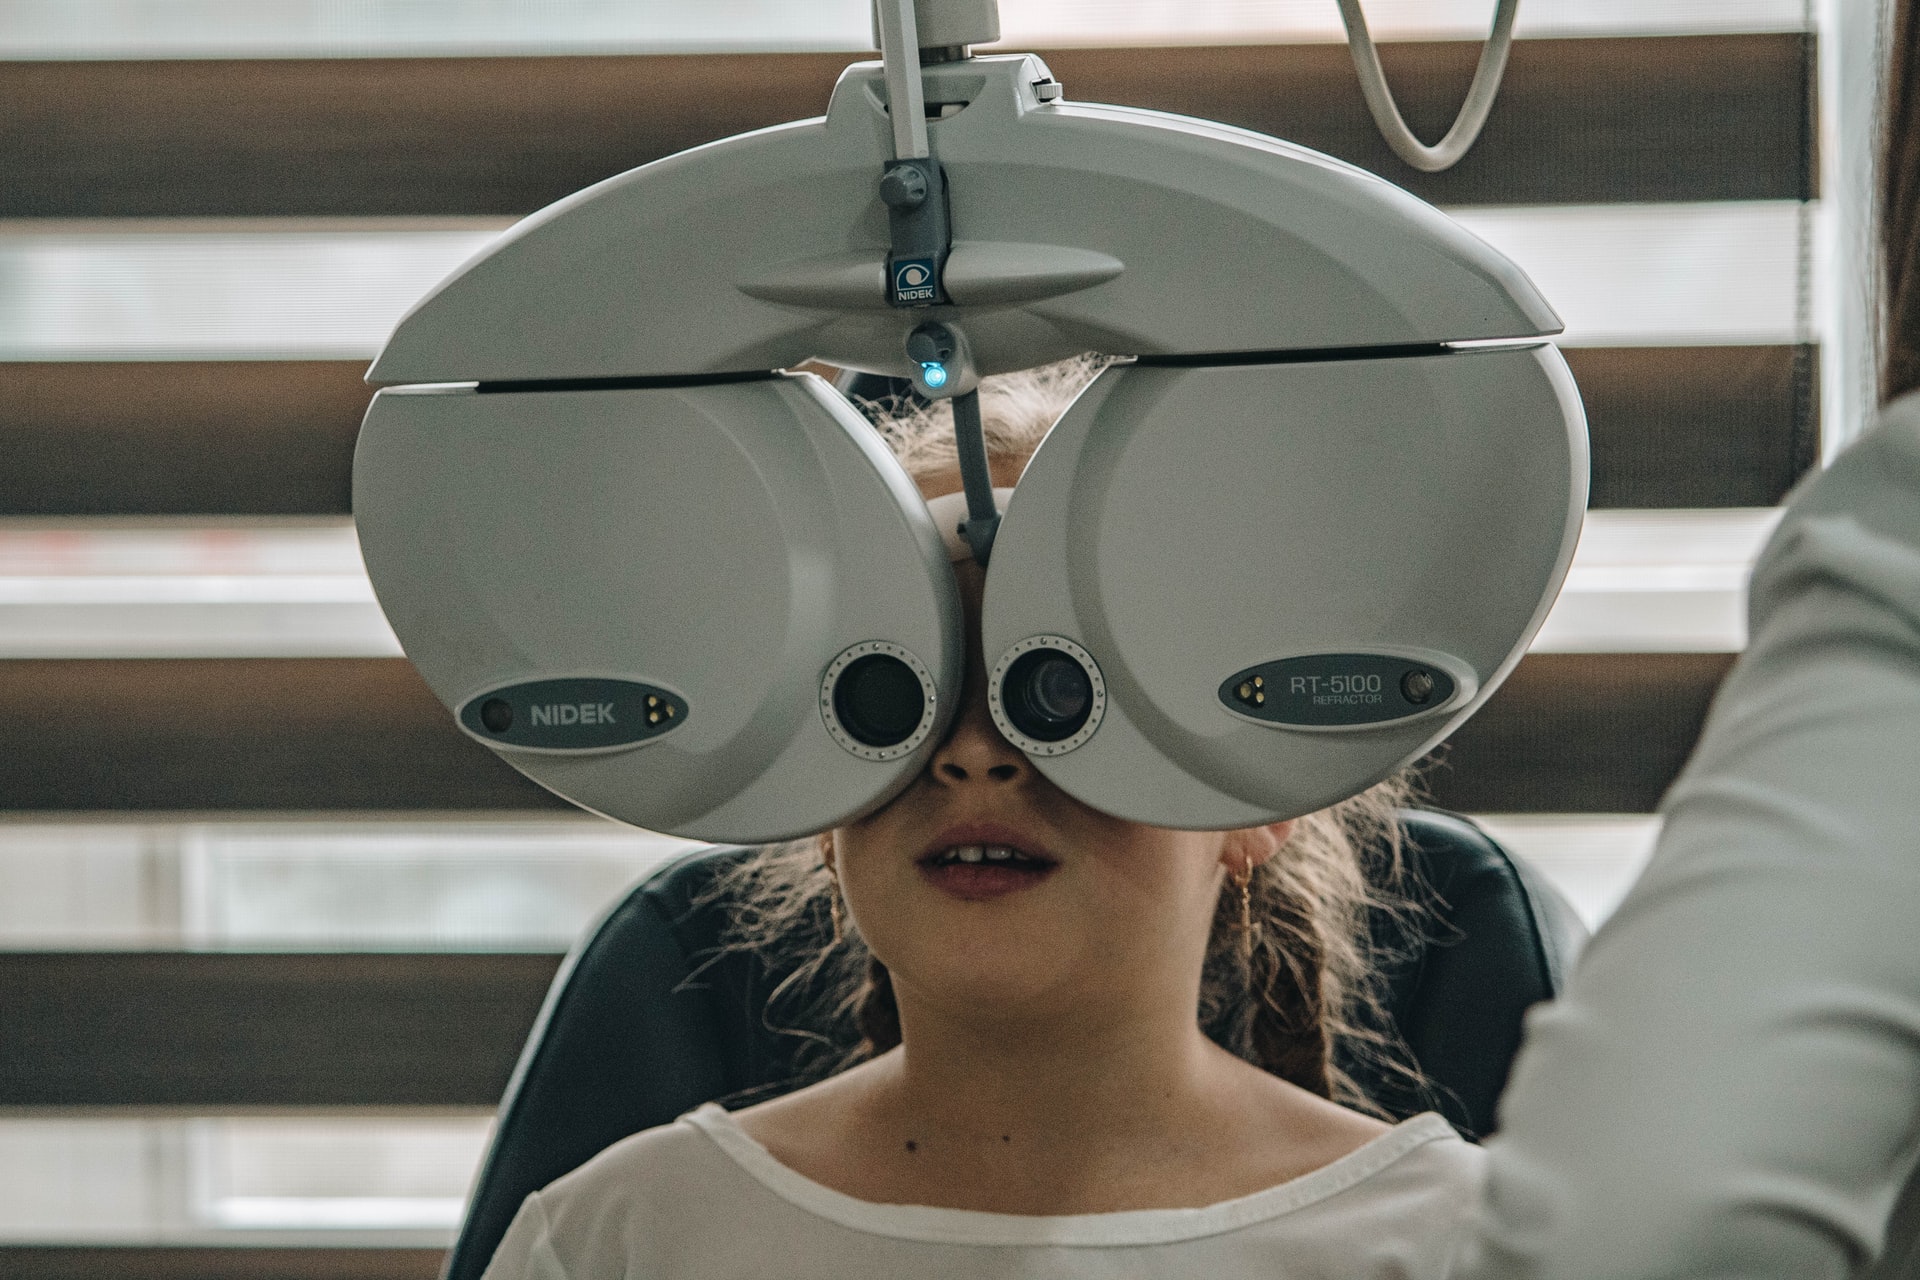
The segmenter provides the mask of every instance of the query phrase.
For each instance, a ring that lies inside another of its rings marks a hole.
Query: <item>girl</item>
[[[770,946],[824,896],[838,925],[836,946],[801,974],[842,973],[858,983],[839,1004],[862,1037],[849,1066],[804,1089],[732,1114],[714,1105],[622,1142],[526,1202],[488,1271],[488,1278],[1036,1276],[1440,1277],[1480,1175],[1480,1155],[1433,1113],[1390,1126],[1375,1117],[1340,1065],[1381,1044],[1367,922],[1388,901],[1368,863],[1396,864],[1392,812],[1405,787],[1390,783],[1324,814],[1233,832],[1185,832],[1127,823],[1086,807],[1053,786],[992,726],[976,632],[983,573],[959,550],[954,564],[973,637],[962,707],[948,735],[914,784],[879,811],[809,842],[768,851],[742,873],[751,909],[740,922],[738,946]],[[989,382],[981,397],[997,484],[1010,485],[1043,434],[1098,366],[1083,362]],[[960,488],[944,415],[921,412],[887,426],[896,451],[930,500]]]

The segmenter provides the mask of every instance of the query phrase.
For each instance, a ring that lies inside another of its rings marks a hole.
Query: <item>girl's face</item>
[[[1043,1026],[1063,1018],[1177,1016],[1191,1022],[1215,907],[1228,871],[1263,861],[1284,843],[1290,823],[1233,832],[1186,832],[1146,826],[1105,815],[1074,800],[1035,770],[1028,758],[999,734],[988,713],[977,624],[983,573],[969,561],[955,565],[967,614],[967,677],[956,722],[921,776],[888,806],[832,834],[831,856],[851,915],[875,954],[888,966],[906,1018],[914,1004],[963,1017]]]

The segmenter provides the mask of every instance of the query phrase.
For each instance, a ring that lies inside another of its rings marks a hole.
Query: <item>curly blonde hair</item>
[[[1229,883],[1216,909],[1200,990],[1198,1021],[1206,1033],[1230,1052],[1311,1092],[1373,1114],[1387,1114],[1355,1078],[1357,1066],[1372,1078],[1390,1080],[1396,1093],[1423,1096],[1426,1085],[1392,1028],[1384,1006],[1382,974],[1399,957],[1381,939],[1417,935],[1420,909],[1407,887],[1398,809],[1415,797],[1411,779],[1401,774],[1327,809],[1299,818],[1283,850],[1253,872],[1248,885],[1250,930],[1242,930],[1239,888]],[[824,1077],[897,1046],[902,1036],[889,973],[852,926],[827,928],[838,891],[816,837],[764,847],[730,869],[713,892],[734,904],[723,947],[753,953],[786,975],[772,991],[764,1017],[768,1028],[804,1039],[803,1079]],[[989,460],[999,467],[1023,465],[1071,402],[1111,361],[1089,356],[983,381],[979,392]],[[950,406],[894,404],[874,406],[877,428],[910,475],[922,481],[957,468]]]

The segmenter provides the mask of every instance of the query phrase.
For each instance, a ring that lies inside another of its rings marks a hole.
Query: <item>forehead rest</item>
[[[927,499],[927,509],[944,543],[950,560],[956,562],[971,560],[972,552],[960,531],[960,525],[967,519],[967,505],[964,493],[954,492]],[[1004,512],[1015,490],[1010,487],[997,487],[993,491],[997,508]]]

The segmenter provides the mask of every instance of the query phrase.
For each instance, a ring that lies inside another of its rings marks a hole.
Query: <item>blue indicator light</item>
[[[923,381],[931,388],[937,388],[943,386],[948,379],[948,373],[942,364],[934,362],[922,362]]]

